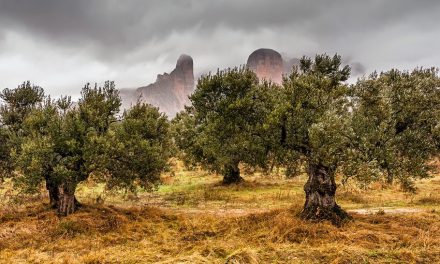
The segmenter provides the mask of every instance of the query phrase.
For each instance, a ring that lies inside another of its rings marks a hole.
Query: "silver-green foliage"
[[[375,179],[386,178],[390,184],[394,179],[399,180],[405,190],[414,190],[412,179],[428,177],[433,168],[428,162],[438,153],[438,131],[440,123],[440,80],[437,70],[433,68],[429,69],[418,68],[410,72],[406,71],[392,70],[380,74],[374,73],[367,77],[359,80],[353,87],[353,113],[352,119],[354,158],[352,162],[345,172],[347,176],[363,175],[362,180],[368,182]]]

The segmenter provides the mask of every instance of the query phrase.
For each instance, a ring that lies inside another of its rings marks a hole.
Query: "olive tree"
[[[87,179],[92,171],[93,161],[89,158],[93,156],[95,148],[91,139],[95,136],[104,136],[111,123],[116,121],[115,114],[119,111],[120,99],[117,90],[112,82],[106,82],[104,87],[92,87],[88,84],[82,90],[82,95],[77,107],[72,107],[69,98],[62,98],[55,102],[49,98],[29,115],[24,122],[25,129],[27,133],[22,142],[21,151],[16,157],[22,176],[15,182],[29,191],[37,191],[40,182],[45,181],[49,194],[51,204],[58,209],[59,214],[67,215],[75,211],[79,204],[75,197],[75,191],[78,184]]]
[[[413,184],[413,179],[429,177],[433,168],[428,162],[438,151],[438,130],[440,123],[440,80],[437,69],[427,69],[419,68],[412,71],[391,70],[380,74],[374,73],[368,77],[360,79],[353,87],[353,96],[354,108],[352,122],[353,133],[357,136],[355,158],[349,165],[345,173],[347,177],[367,174],[370,177],[363,177],[367,182],[372,180],[385,179],[388,184],[392,184],[395,178],[399,181],[404,190],[415,191]]]
[[[172,148],[168,118],[156,108],[146,103],[137,102],[131,109],[124,111],[121,122],[114,123],[105,137],[95,139],[99,141],[95,145],[100,149],[96,153],[99,155],[94,158],[95,165],[104,177],[100,178],[106,183],[108,188],[113,189],[117,188],[135,192],[138,186],[142,187],[147,190],[153,190],[160,182],[160,177],[161,173],[168,168],[168,161],[171,155]]]
[[[267,155],[269,150],[268,141],[266,141],[265,119],[272,110],[271,96],[272,84],[268,83],[260,84],[256,75],[247,68],[233,68],[202,76],[199,80],[195,91],[190,97],[192,106],[188,108],[185,113],[181,113],[173,120],[176,144],[183,150],[186,158],[222,175],[224,184],[238,183],[242,180],[239,167],[240,162],[251,166],[266,166]]]
[[[345,156],[345,152],[350,141],[346,136],[350,130],[348,93],[349,95],[349,86],[344,83],[349,77],[351,69],[347,66],[341,67],[341,57],[337,55],[330,57],[326,55],[317,55],[314,60],[304,57],[300,61],[300,66],[294,68],[289,76],[285,77],[283,81],[283,86],[280,92],[282,96],[272,117],[278,120],[280,145],[294,161],[293,165],[305,167],[308,176],[308,180],[304,187],[306,198],[305,204],[301,216],[305,219],[328,219],[337,224],[350,216],[336,204],[335,194],[337,188],[335,177],[338,167]],[[287,158],[285,162],[292,162]]]
[[[306,168],[308,179],[304,187],[306,199],[301,215],[303,219],[318,220],[329,220],[338,225],[351,217],[337,204],[335,195],[337,187],[335,179],[337,173],[342,174],[345,179],[352,177],[365,182],[385,178],[391,181],[395,176],[406,189],[412,189],[411,179],[427,177],[431,169],[428,163],[438,151],[436,135],[439,124],[440,87],[436,69],[417,69],[411,72],[403,72],[394,70],[378,75],[374,73],[370,77],[360,79],[356,85],[348,85],[345,81],[349,78],[350,70],[348,66],[341,67],[341,56],[317,55],[314,60],[305,57],[301,59],[300,64],[283,82],[282,97],[271,117],[279,127],[279,141],[284,155],[290,154],[286,162],[293,158],[294,165]]]
[[[169,147],[168,122],[164,116],[160,114],[157,109],[139,103],[123,114],[122,121],[117,120],[116,115],[119,111],[120,99],[113,82],[106,82],[104,87],[86,85],[81,92],[82,96],[77,106],[73,107],[70,98],[64,97],[56,101],[47,98],[42,104],[31,112],[24,122],[24,129],[27,133],[23,140],[20,153],[15,157],[22,176],[15,180],[17,185],[28,191],[38,191],[40,184],[45,180],[52,205],[57,208],[59,215],[67,215],[75,212],[80,204],[75,197],[75,192],[78,184],[88,179],[92,174],[97,176],[111,188],[135,188],[136,184],[144,186],[151,186],[157,183],[161,172],[166,166]]]

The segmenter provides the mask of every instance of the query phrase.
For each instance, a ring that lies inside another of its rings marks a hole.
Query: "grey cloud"
[[[12,27],[63,45],[77,45],[85,42],[96,45],[96,50],[127,51],[155,40],[160,41],[176,31],[183,31],[198,26],[201,34],[207,34],[217,27],[222,26],[236,30],[253,31],[263,28],[286,27],[290,30],[301,31],[317,40],[341,37],[352,32],[356,34],[378,30],[392,23],[410,21],[416,17],[417,23],[424,26],[429,26],[430,18],[429,14],[436,15],[440,6],[437,1],[410,1],[406,0],[382,1],[375,0],[365,1],[340,0],[336,1],[305,1],[291,0],[269,1],[262,0],[252,1],[248,0],[206,1],[185,0],[169,1],[150,1],[130,0],[126,1],[108,0],[40,0],[36,1],[24,0],[1,0],[0,5],[0,22],[7,27]]]
[[[28,57],[29,64],[45,64],[40,74],[47,74],[46,78],[54,78],[50,63],[64,57],[71,59],[64,69],[76,66],[74,60],[82,63],[79,67],[90,67],[90,72],[116,79],[125,86],[144,85],[155,78],[156,74],[171,69],[180,53],[188,53],[194,57],[196,72],[205,72],[213,69],[243,64],[254,49],[262,47],[273,48],[290,58],[324,52],[341,54],[352,66],[354,74],[363,74],[374,69],[395,66],[408,67],[421,63],[439,64],[440,56],[436,49],[440,43],[440,30],[437,25],[437,18],[440,11],[440,2],[432,0],[368,0],[364,1],[346,0],[317,0],[313,1],[289,0],[222,0],[177,0],[173,1],[149,0],[0,0],[0,67],[11,60],[18,65],[24,62],[10,56],[2,60],[2,55],[11,55],[8,37],[11,32],[20,35],[22,41],[31,41],[34,47],[38,47],[42,55],[36,56],[33,48],[31,53],[27,44],[18,43],[13,52],[23,46],[22,57]],[[79,74],[73,70],[69,74],[69,80],[89,76],[86,69]],[[57,76],[48,86],[62,78]]]

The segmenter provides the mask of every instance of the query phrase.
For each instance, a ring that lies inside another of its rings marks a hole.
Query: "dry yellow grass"
[[[352,186],[339,187],[338,201],[345,209],[376,208],[415,208],[423,211],[416,213],[393,214],[382,211],[368,215],[353,214],[355,220],[338,229],[328,223],[312,223],[301,221],[297,217],[304,199],[302,189],[305,177],[288,180],[276,176],[246,175],[247,182],[238,186],[226,187],[218,185],[220,177],[201,171],[192,172],[179,168],[174,177],[166,177],[168,182],[153,194],[141,193],[136,197],[124,197],[120,195],[107,195],[102,203],[96,203],[96,197],[104,195],[99,188],[90,182],[79,190],[79,197],[86,205],[76,213],[66,218],[58,218],[53,210],[46,207],[40,197],[12,207],[4,205],[0,208],[0,263],[440,263],[440,177],[418,182],[419,194],[409,195],[399,192],[396,187],[385,188],[376,184],[368,190],[362,190]]]
[[[87,206],[74,215],[60,219],[52,211],[36,205],[23,212],[17,212],[12,216],[2,216],[0,224],[0,263],[18,263],[22,262],[37,263],[436,263],[440,262],[440,215],[437,211],[406,215],[379,214],[367,215],[354,215],[354,221],[339,229],[327,223],[313,224],[299,220],[296,216],[299,208],[276,210],[269,212],[237,217],[197,214],[183,215],[165,210],[143,207],[126,209],[104,206]]]

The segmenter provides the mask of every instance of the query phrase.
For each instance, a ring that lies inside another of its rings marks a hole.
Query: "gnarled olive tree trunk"
[[[59,184],[51,175],[53,171],[50,167],[49,169],[48,167],[47,172],[44,176],[45,181],[46,185],[46,188],[49,194],[49,203],[51,207],[52,208],[56,209],[58,207],[59,197],[59,190],[58,188]]]
[[[59,193],[58,210],[58,214],[61,216],[66,216],[73,213],[77,210],[78,206],[78,203],[76,199],[74,194],[75,192],[76,186],[63,183],[58,187]]]
[[[50,206],[53,208],[57,208],[59,200],[59,189],[58,184],[57,184],[49,179],[46,179],[46,189],[47,189],[49,194]]]
[[[301,213],[301,218],[308,220],[314,220],[318,221],[327,220],[331,221],[334,225],[339,225],[346,220],[351,218],[344,210],[339,207],[335,200],[335,195],[337,187],[335,182],[333,170],[321,164],[309,164],[308,169],[308,180],[304,187],[304,190],[306,194],[306,199],[303,211]]]
[[[240,175],[239,162],[234,162],[233,164],[227,165],[225,167],[224,175],[223,180],[223,184],[227,185],[241,182],[243,180]]]
[[[60,188],[62,188],[58,182],[48,177],[46,177],[46,188],[49,194],[49,200],[51,208],[53,208],[59,210],[60,206]],[[81,206],[81,205],[78,200],[74,196],[74,201],[75,205],[74,206],[75,210]]]

